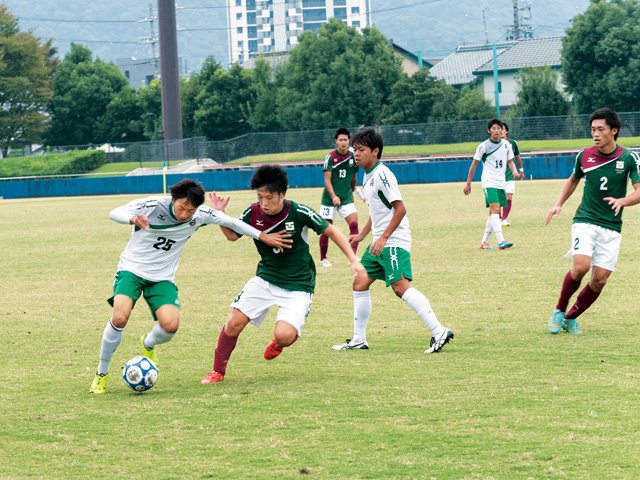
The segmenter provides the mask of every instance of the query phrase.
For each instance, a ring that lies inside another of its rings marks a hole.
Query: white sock
[[[485,232],[481,243],[485,243],[489,241],[488,240],[493,230],[491,219],[490,215],[487,220],[485,228]]]
[[[491,214],[490,218],[493,230],[497,238],[499,243],[503,243],[504,242],[504,238],[502,234],[502,227],[501,222],[499,214]]]
[[[164,330],[159,323],[156,323],[152,329],[151,332],[146,335],[143,341],[145,348],[152,349],[158,344],[162,344],[168,342],[175,336],[177,332],[169,333]]]
[[[402,298],[418,315],[420,318],[427,326],[431,330],[433,335],[439,334],[444,328],[440,323],[432,309],[428,300],[422,293],[411,286],[404,294]]]
[[[360,292],[358,291],[353,291],[354,309],[354,333],[351,343],[360,343],[366,341],[366,330],[371,311],[371,307],[370,290]]]
[[[123,334],[123,328],[118,328],[114,326],[110,320],[104,329],[100,354],[100,360],[97,373],[103,375],[108,373],[111,359],[115,351],[121,342]]]

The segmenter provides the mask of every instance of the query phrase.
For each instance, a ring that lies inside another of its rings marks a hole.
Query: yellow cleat
[[[97,394],[101,394],[105,393],[106,389],[106,383],[109,373],[105,374],[96,374],[90,388],[90,393]]]
[[[140,339],[140,343],[142,348],[143,356],[147,358],[153,362],[156,366],[157,368],[158,364],[157,357],[155,350],[155,348],[146,348],[144,344],[144,340],[146,335],[142,335]]]

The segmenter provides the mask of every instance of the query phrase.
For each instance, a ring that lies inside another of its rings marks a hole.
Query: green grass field
[[[159,381],[151,391],[137,395],[121,381],[121,368],[128,359],[139,354],[139,337],[153,325],[144,300],[137,305],[113,360],[107,394],[95,397],[87,393],[97,365],[102,332],[109,317],[108,297],[119,256],[129,237],[129,227],[109,221],[108,211],[136,197],[127,196],[14,200],[0,200],[0,218],[3,255],[0,337],[0,479],[44,478],[151,479],[277,479],[281,478],[366,479],[640,479],[640,385],[637,314],[640,207],[627,208],[618,268],[596,304],[579,319],[584,335],[549,334],[545,328],[570,262],[562,257],[570,245],[570,225],[582,188],[568,201],[562,215],[544,227],[544,217],[557,198],[563,181],[519,181],[506,238],[516,244],[511,250],[480,251],[479,246],[487,214],[480,185],[474,182],[470,197],[462,195],[463,184],[401,185],[412,228],[414,286],[426,294],[441,322],[454,330],[457,338],[439,354],[425,355],[430,333],[411,309],[378,281],[372,288],[373,310],[368,332],[369,351],[333,352],[330,346],[352,336],[351,278],[345,260],[332,244],[328,253],[334,267],[319,271],[314,303],[301,338],[272,363],[261,358],[273,331],[273,311],[259,330],[249,325],[241,336],[223,383],[203,386],[198,382],[211,367],[218,334],[229,314],[228,305],[254,272],[258,257],[250,239],[228,243],[215,225],[196,233],[184,250],[177,278],[183,308],[180,332],[170,343],[159,346]],[[287,193],[290,198],[318,208],[321,189],[294,189]],[[255,198],[253,192],[233,192],[229,213],[236,215]],[[366,208],[357,199],[361,225],[367,220]],[[317,236],[310,234],[312,252],[317,259]]]

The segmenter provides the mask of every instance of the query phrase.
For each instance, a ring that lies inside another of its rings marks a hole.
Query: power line
[[[18,17],[19,20],[33,21],[42,22],[67,23],[135,23],[139,20],[96,20],[64,19],[42,18]]]

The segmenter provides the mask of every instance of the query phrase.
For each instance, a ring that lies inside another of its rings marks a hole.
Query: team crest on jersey
[[[295,231],[295,228],[293,220],[292,222],[285,222],[285,227],[286,231]]]
[[[615,165],[616,173],[622,173],[624,170],[624,161],[620,160],[617,160]]]
[[[195,219],[194,219],[190,221],[189,224],[189,225],[193,227],[194,225],[195,227],[196,221]]]

